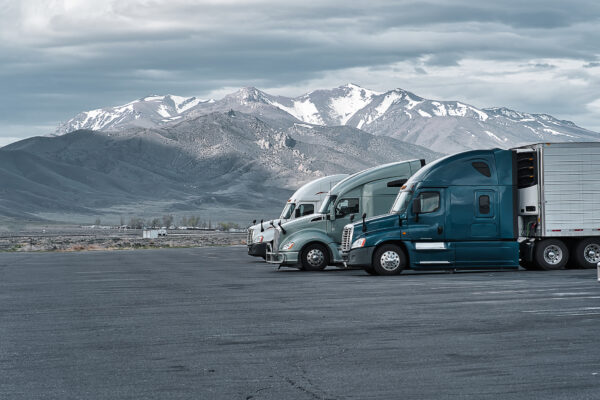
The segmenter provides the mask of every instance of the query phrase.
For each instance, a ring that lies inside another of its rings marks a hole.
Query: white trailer
[[[337,174],[319,178],[307,183],[301,187],[288,199],[279,219],[263,221],[248,228],[247,233],[247,238],[248,254],[254,256],[266,258],[266,245],[273,240],[274,232],[274,227],[284,222],[308,215],[312,214],[319,209],[328,192],[339,182],[348,176],[347,174]]]
[[[546,143],[524,146],[516,149],[518,204],[518,221],[521,240],[521,259],[525,266],[531,268],[554,269],[563,268],[567,263],[593,269],[600,260],[600,143],[591,143]]]

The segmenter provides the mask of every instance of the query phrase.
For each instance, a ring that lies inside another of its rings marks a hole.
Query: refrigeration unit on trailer
[[[305,270],[322,270],[328,265],[343,265],[338,247],[340,243],[344,226],[353,220],[355,216],[359,217],[364,214],[371,216],[387,212],[396,197],[398,191],[408,178],[421,168],[425,164],[425,160],[411,160],[382,165],[359,172],[344,179],[331,189],[317,214],[301,218],[276,226],[273,241],[267,245],[267,262],[287,266],[296,267]]]
[[[518,268],[519,264],[528,269],[562,269],[568,264],[593,268],[600,259],[600,143],[545,143],[525,146],[508,150],[496,149],[471,151],[448,156],[426,166],[411,178],[401,190],[389,214],[346,226],[344,230],[342,250],[347,263],[352,266],[361,266],[369,273],[386,275],[397,274],[405,268],[420,269],[453,269]]]
[[[568,263],[587,268],[595,268],[600,259],[600,143],[556,143],[554,144],[538,144],[514,149],[517,158],[519,231],[522,238],[521,248],[523,267],[549,269],[563,268]]]
[[[266,245],[273,240],[273,234],[274,226],[281,223],[308,215],[312,214],[319,209],[323,201],[330,189],[343,179],[349,174],[337,174],[319,178],[307,183],[298,189],[288,200],[279,218],[274,220],[263,221],[248,228],[247,233],[248,255],[265,258],[266,253]]]

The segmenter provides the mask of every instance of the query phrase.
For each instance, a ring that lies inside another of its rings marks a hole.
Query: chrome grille
[[[247,233],[247,245],[251,245],[253,242],[253,230],[252,228],[248,228]]]
[[[346,252],[350,251],[351,247],[351,241],[352,239],[354,226],[352,225],[346,225],[344,228],[342,235],[341,244],[341,251]]]

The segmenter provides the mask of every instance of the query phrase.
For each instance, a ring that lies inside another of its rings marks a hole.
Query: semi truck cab
[[[288,200],[279,218],[273,220],[263,221],[248,228],[247,233],[247,240],[248,254],[252,256],[265,258],[266,254],[266,247],[273,239],[274,227],[278,224],[312,214],[318,211],[329,190],[342,180],[348,176],[348,174],[337,174],[316,179],[300,187]]]
[[[513,158],[510,150],[495,149],[469,152],[439,159],[420,170],[403,186],[389,214],[346,226],[342,246],[348,265],[362,267],[369,273],[388,275],[398,273],[404,268],[423,269],[451,269],[472,267],[518,268],[517,220],[513,210],[514,199],[512,168]]]

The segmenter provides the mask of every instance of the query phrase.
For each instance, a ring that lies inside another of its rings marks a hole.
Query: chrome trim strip
[[[415,249],[418,250],[445,250],[447,249],[446,244],[445,242],[415,242]]]
[[[439,264],[448,265],[452,263],[448,261],[447,261],[422,261],[418,263],[421,265],[434,265]]]

